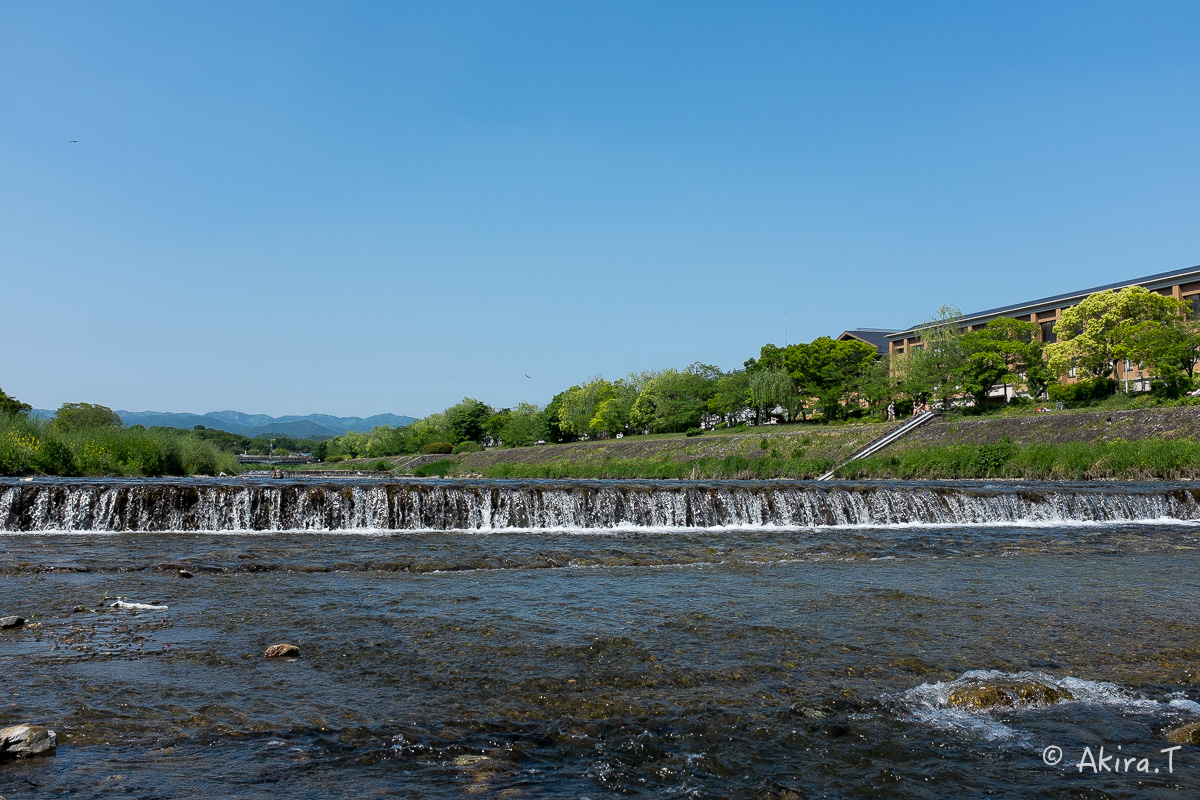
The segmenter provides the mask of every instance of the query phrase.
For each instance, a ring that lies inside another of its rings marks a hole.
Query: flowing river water
[[[1200,489],[1184,484],[382,481],[321,479],[0,480],[0,612],[30,619],[23,628],[0,631],[0,726],[34,721],[58,732],[56,757],[0,763],[0,797],[374,797],[937,798],[946,797],[1179,798],[1200,796],[1200,746],[1168,743],[1164,732],[1200,718]],[[981,686],[1041,686],[997,705],[965,706],[953,699]],[[282,641],[299,646],[299,658],[265,659],[264,649]]]

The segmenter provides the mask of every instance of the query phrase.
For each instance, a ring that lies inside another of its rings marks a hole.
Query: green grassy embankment
[[[830,426],[812,425],[764,426],[755,429],[713,433],[692,437],[635,437],[529,448],[497,449],[458,457],[454,472],[501,478],[814,478],[888,429],[883,423]]]
[[[932,422],[877,455],[842,467],[837,477],[880,479],[954,479],[987,478],[1081,480],[1104,479],[1139,480],[1200,479],[1200,406],[1113,410],[1007,413],[984,416],[949,415]],[[708,478],[717,479],[814,478],[890,428],[884,423],[841,425],[800,424],[708,433],[698,437],[658,436],[520,448],[499,448],[472,454],[360,459],[336,464],[339,469],[380,470],[386,464],[402,473],[500,478]]]
[[[851,463],[839,470],[838,478],[905,478],[918,479],[993,478],[1071,480],[1155,480],[1200,479],[1200,407],[1170,407],[978,417],[948,416],[919,429],[891,447],[871,457]]]
[[[495,448],[479,453],[427,456],[400,456],[387,459],[400,473],[465,475],[501,478],[809,478],[817,476],[889,428],[881,422],[839,425],[795,424],[723,431],[692,437],[680,435],[631,436],[625,438],[519,448]],[[335,467],[348,470],[377,469],[380,459],[370,458],[339,462]]]

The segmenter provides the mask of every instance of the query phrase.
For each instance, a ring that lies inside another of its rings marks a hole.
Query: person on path
[[[894,403],[890,402],[887,408],[887,417],[888,421],[895,421],[895,408]]]

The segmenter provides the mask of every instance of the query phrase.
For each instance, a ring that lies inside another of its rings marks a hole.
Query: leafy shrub
[[[389,471],[392,466],[387,460],[379,460],[372,464],[370,468],[375,471]]]
[[[40,470],[39,463],[42,457],[42,446],[41,427],[23,416],[11,415],[1,415],[0,420],[0,474],[11,475],[21,475]]]
[[[348,455],[335,455],[331,456],[328,456],[324,459],[325,463],[334,463],[344,461],[348,459]]]
[[[443,476],[452,471],[455,465],[455,461],[448,459],[444,459],[417,466],[413,471],[413,476],[420,477]]]
[[[1194,388],[1194,381],[1181,374],[1164,377],[1157,379],[1152,387],[1151,392],[1158,400],[1163,398],[1174,400],[1181,398],[1184,394]]]
[[[454,446],[452,450],[453,454],[469,453],[482,452],[485,448],[481,445],[472,441],[464,441]]]
[[[1011,439],[1004,437],[1001,441],[991,444],[983,445],[978,448],[977,467],[981,477],[996,475],[1000,474],[1001,470],[1013,457],[1015,450]]]
[[[685,431],[685,436],[690,437],[697,436],[701,435],[705,433],[704,429],[697,427],[693,427]]]
[[[53,438],[47,438],[42,441],[39,470],[48,474],[64,476],[69,476],[77,474],[77,469],[73,452],[65,443]]]
[[[422,447],[422,454],[451,454],[454,449],[454,445],[449,442],[431,442]]]
[[[1048,399],[1055,402],[1081,402],[1101,399],[1116,393],[1116,383],[1113,379],[1099,378],[1068,384],[1056,384],[1049,387],[1048,392]]]

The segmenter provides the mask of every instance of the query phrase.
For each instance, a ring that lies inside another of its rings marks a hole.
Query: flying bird
[[[531,376],[527,374],[525,374],[525,377],[529,379],[531,379]]]
[[[69,143],[80,143],[80,140],[69,140],[68,144]]]

